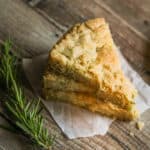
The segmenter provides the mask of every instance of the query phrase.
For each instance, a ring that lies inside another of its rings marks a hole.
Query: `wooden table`
[[[48,51],[58,39],[69,27],[78,22],[97,17],[104,17],[109,22],[113,37],[116,43],[120,48],[123,54],[136,71],[141,75],[146,82],[150,84],[150,0],[98,0],[21,0],[0,0],[0,43],[3,43],[5,39],[11,38],[15,42],[14,48],[17,55],[21,57],[32,57]],[[150,149],[150,109],[142,115],[141,120],[143,120],[145,124],[144,130],[140,131],[135,128],[135,122],[127,123],[116,121],[111,125],[108,133],[104,136],[98,136],[87,138],[81,138],[73,140],[69,140],[65,137],[49,115],[45,112],[42,113],[46,116],[46,122],[50,132],[55,133],[57,136],[55,144],[53,148],[55,150],[99,150],[103,149],[114,150],[124,149],[141,150],[146,150]],[[0,129],[0,150],[29,150],[35,149],[24,138]],[[32,95],[28,89],[27,91],[27,95]],[[134,136],[129,134],[134,132]],[[1,123],[4,122],[1,118]]]

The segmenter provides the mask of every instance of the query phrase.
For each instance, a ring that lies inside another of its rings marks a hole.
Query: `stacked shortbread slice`
[[[43,77],[43,94],[46,100],[56,100],[71,103],[85,108],[91,111],[100,113],[100,114],[116,118],[122,120],[132,120],[138,117],[138,113],[135,107],[134,99],[137,93],[135,89],[128,79],[124,75],[121,68],[115,44],[114,43],[108,25],[103,18],[99,18],[90,20],[80,24],[77,24],[66,33],[55,45],[50,52],[48,62],[48,66],[45,73]]]

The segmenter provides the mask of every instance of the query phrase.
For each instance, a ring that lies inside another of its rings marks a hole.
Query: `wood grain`
[[[112,30],[112,33],[116,43],[121,49],[123,53],[135,69],[140,73],[146,81],[150,83],[149,73],[150,63],[150,56],[148,36],[142,36],[146,31],[141,30],[135,22],[132,22],[132,13],[126,1],[122,3],[115,0],[114,4],[121,8],[126,7],[122,10],[130,11],[131,16],[128,23],[128,17],[125,17],[121,10],[118,11],[109,1],[97,0],[92,1],[88,0],[84,1],[78,0],[74,1],[68,0],[45,0],[38,3],[32,8],[30,7],[31,2],[27,0],[0,0],[0,41],[2,42],[10,36],[14,41],[16,47],[23,50],[18,53],[23,57],[31,57],[47,51],[66,30],[75,23],[84,20],[95,17],[105,17],[109,23]],[[42,112],[46,119],[46,125],[50,132],[56,134],[57,138],[53,149],[56,150],[114,150],[126,149],[137,150],[146,150],[150,149],[150,110],[149,110],[143,114],[141,118],[145,122],[145,126],[143,130],[139,132],[135,127],[135,122],[127,123],[116,121],[111,125],[108,133],[104,136],[97,136],[86,138],[80,138],[72,140],[68,140],[62,133],[50,116],[48,112],[44,111]],[[7,150],[22,150],[35,149],[31,145],[27,144],[26,140],[19,136],[14,135],[0,129],[0,146],[2,145]],[[35,96],[26,88],[26,93],[30,98]],[[136,7],[140,7],[140,3],[134,2],[130,2],[136,4],[134,9],[136,10]],[[143,5],[141,9],[149,7]],[[130,132],[134,133],[134,136],[130,136]],[[145,16],[149,16],[148,12]],[[139,13],[139,10],[134,12]],[[146,12],[143,12],[142,17]],[[120,11],[120,15],[118,15],[119,11]]]
[[[0,0],[0,37],[1,41],[3,41],[9,38],[10,38],[14,41],[16,48],[17,49],[18,49],[17,53],[18,53],[25,57],[32,57],[33,55],[37,55],[44,52],[48,51],[57,39],[56,34],[59,34],[59,32],[57,33],[56,27],[52,25],[46,20],[41,16],[32,10],[32,9],[22,2],[18,0],[13,1],[9,0]]]
[[[150,39],[150,1],[148,0],[143,0],[141,4],[141,1],[139,0],[128,0],[124,1],[120,0],[112,0],[114,1],[108,0],[104,0],[102,1],[106,4],[122,18],[124,19],[136,29],[140,31],[149,41]]]

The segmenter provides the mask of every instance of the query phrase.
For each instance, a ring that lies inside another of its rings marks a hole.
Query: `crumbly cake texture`
[[[120,108],[117,106],[109,102],[106,102],[100,101],[94,98],[89,95],[86,95],[82,93],[70,92],[56,91],[48,89],[44,90],[45,99],[48,100],[53,100],[71,103],[72,104],[85,108],[93,112],[96,112],[109,117],[115,118],[121,120],[129,121],[134,119],[138,117],[138,114],[135,108],[133,107],[129,110],[131,111],[124,109]]]
[[[58,75],[52,72],[47,72],[43,77],[43,88],[46,89],[50,89],[63,91],[70,92],[70,91],[75,92],[91,93],[93,94],[94,93],[94,89],[89,86],[87,86],[80,82],[76,82],[76,81],[72,79],[68,79],[68,78],[62,75]]]
[[[96,19],[90,20],[80,24],[75,25],[73,28],[66,33],[52,49],[49,54],[49,63],[48,70],[53,70],[53,72],[56,72],[76,81],[80,82],[88,86],[93,88],[96,92],[96,94],[101,101],[110,102],[120,107],[121,108],[131,110],[134,105],[134,99],[137,93],[135,89],[128,79],[124,75],[122,71],[120,66],[119,59],[116,49],[116,47],[111,36],[110,30],[108,25],[103,18],[98,18]]]

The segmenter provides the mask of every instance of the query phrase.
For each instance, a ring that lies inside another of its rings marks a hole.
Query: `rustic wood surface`
[[[100,17],[104,17],[109,22],[113,37],[116,43],[120,48],[123,54],[133,67],[143,78],[150,85],[150,0],[128,0],[124,1],[120,0],[84,0],[86,1],[80,0],[29,0],[0,0],[0,43],[4,43],[5,39],[11,38],[15,42],[14,48],[17,55],[21,57],[32,57],[48,51],[62,34],[71,26],[75,23],[91,18]],[[99,150],[103,149],[114,150],[126,149],[137,150],[150,150],[150,109],[142,115],[141,119],[145,124],[144,130],[140,131],[135,128],[135,122],[128,123],[116,121],[111,125],[108,133],[104,136],[98,136],[87,138],[80,138],[73,140],[69,140],[65,137],[47,112],[43,112],[44,116],[46,116],[46,124],[51,133],[55,133],[57,136],[55,144],[53,148],[55,150]],[[31,145],[22,136],[18,136],[0,129],[0,150],[28,150],[36,149]],[[29,97],[33,95],[27,85],[26,93]],[[0,123],[5,123],[1,117],[0,119]],[[130,135],[131,131],[135,136]]]

